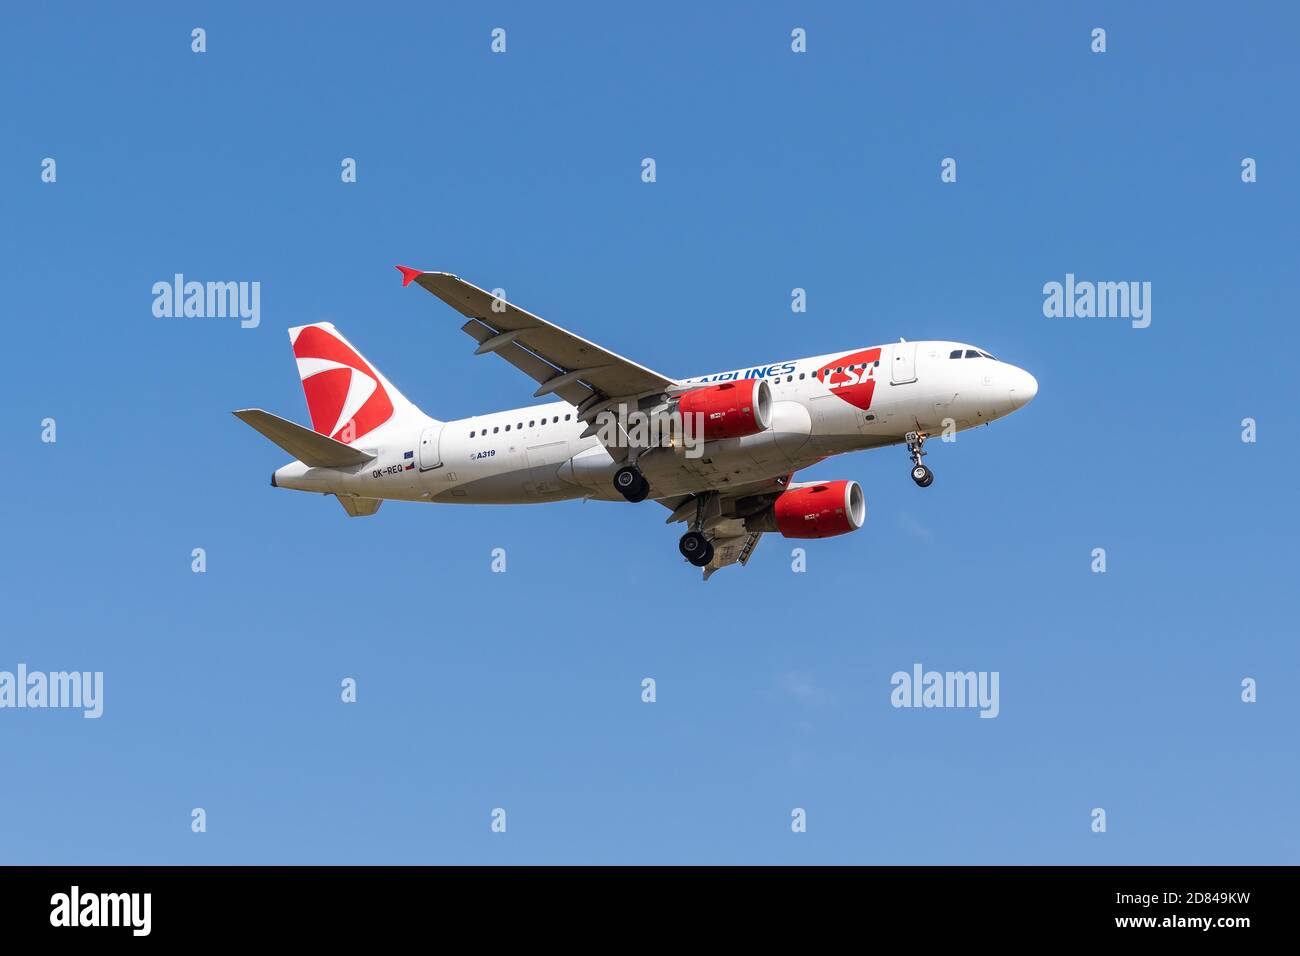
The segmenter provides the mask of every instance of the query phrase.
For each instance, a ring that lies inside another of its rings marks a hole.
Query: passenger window
[[[535,427],[535,421],[531,421],[530,420],[529,425],[530,428]]]
[[[564,421],[568,421],[571,419],[571,415],[567,413],[564,417]]]
[[[473,431],[471,431],[469,436],[470,438],[474,438],[475,436],[475,432]]]
[[[805,373],[800,373],[798,377],[799,377],[799,380],[804,380],[805,376]]]
[[[493,433],[495,434],[499,432],[499,426],[493,428]]]
[[[508,423],[505,427],[505,429],[507,432],[511,430],[511,427]]]

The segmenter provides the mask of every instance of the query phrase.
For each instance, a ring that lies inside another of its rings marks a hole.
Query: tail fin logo
[[[313,425],[315,431],[339,441],[350,444],[389,420],[394,412],[394,406],[379,376],[365,360],[329,326],[313,325],[300,328],[293,342],[293,349]]]

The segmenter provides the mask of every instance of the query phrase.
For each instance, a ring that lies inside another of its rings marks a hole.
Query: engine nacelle
[[[809,483],[792,487],[781,494],[769,508],[744,520],[747,531],[775,531],[787,538],[823,538],[844,534],[859,529],[865,521],[866,511],[864,496],[859,484],[852,480]]]
[[[692,416],[698,413],[703,415],[703,435],[695,437],[708,441],[745,437],[762,432],[770,427],[772,414],[772,392],[766,380],[753,379],[698,388],[682,394],[678,400],[677,408],[688,428],[693,428],[695,420]]]

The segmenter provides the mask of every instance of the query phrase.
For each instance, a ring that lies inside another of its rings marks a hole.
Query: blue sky
[[[0,558],[0,669],[104,671],[104,714],[0,709],[0,863],[1300,863],[1294,598],[1297,248],[1296,11],[1273,4],[1021,4],[872,5],[341,5],[300,13],[251,4],[29,5],[9,11],[0,44],[0,231],[10,382],[0,427],[9,475]],[[768,535],[750,565],[699,583],[656,504],[462,508],[387,503],[375,518],[350,520],[333,500],[268,487],[284,455],[228,413],[249,405],[308,420],[284,329],[331,320],[414,402],[443,419],[526,403],[534,385],[504,363],[474,356],[452,310],[397,281],[396,262],[453,272],[658,371],[683,376],[898,339],[969,340],[1036,374],[1041,393],[1027,410],[931,451],[936,484],[918,491],[901,448],[835,459],[804,476],[860,480],[870,516],[860,533],[808,545],[808,572],[791,573],[790,542]],[[929,669],[999,671],[1001,714],[891,708],[889,675],[919,662]],[[151,286],[180,272],[193,279],[260,281],[262,323],[153,317]],[[1152,324],[1043,317],[1042,286],[1065,277],[1152,282]],[[790,312],[791,288],[808,289],[808,313]],[[958,160],[958,182],[939,183],[942,158]],[[359,702],[341,704],[339,683],[356,678]],[[493,27],[507,29],[507,53],[488,51]],[[1258,703],[1240,702],[1242,678],[1258,680]],[[808,30],[808,53],[790,52],[793,27]],[[507,833],[489,832],[492,808],[507,809]],[[1258,160],[1258,183],[1241,182],[1242,157]],[[207,29],[208,53],[190,52],[193,27]],[[1106,808],[1107,833],[1090,832],[1091,808]],[[1089,33],[1106,28],[1108,52],[1091,54]],[[207,810],[207,833],[190,832],[191,808]],[[357,159],[358,182],[340,182],[342,158]],[[1258,420],[1258,442],[1241,442],[1242,418]],[[42,158],[57,160],[57,183],[40,182]],[[207,550],[207,573],[190,572],[192,548]],[[808,832],[791,833],[792,808],[807,810]],[[40,442],[43,418],[57,419],[57,443]],[[1107,573],[1089,571],[1095,547],[1107,549]],[[657,183],[640,181],[642,158],[656,159]],[[508,572],[489,572],[496,547],[507,549]],[[657,703],[640,702],[645,676],[657,680]]]

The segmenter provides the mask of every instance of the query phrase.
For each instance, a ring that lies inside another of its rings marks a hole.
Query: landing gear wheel
[[[934,479],[932,471],[921,462],[926,453],[923,448],[927,436],[923,433],[917,432],[909,432],[905,437],[908,450],[913,462],[911,477],[918,486],[924,488],[932,484]]]
[[[649,495],[649,483],[635,466],[628,465],[621,468],[615,474],[613,484],[617,491],[624,496],[626,500],[634,503],[642,501]]]
[[[691,531],[683,535],[679,542],[679,551],[693,566],[704,567],[710,563],[714,555],[714,550],[711,543],[701,532]]]

